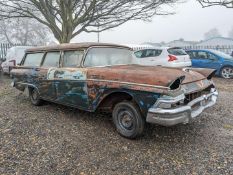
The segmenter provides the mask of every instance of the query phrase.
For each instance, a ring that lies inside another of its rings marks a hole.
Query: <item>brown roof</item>
[[[32,48],[26,50],[26,52],[30,52],[43,51],[60,50],[74,49],[83,48],[87,48],[95,46],[103,46],[118,47],[122,47],[130,49],[129,47],[121,45],[114,44],[108,43],[102,43],[88,42],[84,42],[82,43],[73,43],[61,44],[49,46],[36,47]]]

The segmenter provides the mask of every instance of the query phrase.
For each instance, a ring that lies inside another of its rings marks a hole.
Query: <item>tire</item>
[[[33,105],[38,106],[42,105],[42,101],[43,102],[39,97],[39,94],[37,90],[34,88],[29,88],[29,96],[30,100]]]
[[[220,73],[222,78],[228,79],[233,78],[233,75],[229,75],[232,74],[233,74],[233,67],[227,66],[222,68]]]
[[[112,117],[113,117],[113,121],[118,133],[122,136],[131,139],[133,139],[141,135],[143,132],[145,124],[145,120],[141,114],[140,110],[139,110],[138,106],[131,102],[121,102],[117,104],[116,104],[113,110]]]

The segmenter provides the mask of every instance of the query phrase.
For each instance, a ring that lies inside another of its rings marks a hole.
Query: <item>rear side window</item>
[[[24,59],[24,64],[22,65],[27,66],[40,66],[44,53],[28,53],[26,56],[25,61]]]
[[[59,67],[60,56],[60,52],[48,52],[45,57],[43,64],[43,67]]]
[[[64,55],[63,67],[75,67],[80,66],[84,52],[85,51],[66,51],[65,50]]]
[[[190,57],[191,59],[195,58],[195,52],[189,51],[187,51],[187,53]]]
[[[134,53],[137,58],[142,58],[142,55],[143,51],[138,51]]]
[[[186,51],[180,48],[170,48],[169,50],[168,48],[168,53],[176,56],[185,55],[187,55],[187,53],[185,52]]]
[[[141,58],[152,57],[156,57],[160,55],[161,55],[162,51],[163,50],[157,49],[146,49],[144,50],[140,50],[142,51],[135,52],[136,57]]]

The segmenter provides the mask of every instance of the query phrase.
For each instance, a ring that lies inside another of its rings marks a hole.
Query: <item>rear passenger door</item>
[[[70,51],[63,51],[62,54],[62,58],[61,67],[57,69],[50,69],[48,73],[48,77],[49,79],[53,79],[56,95],[56,102],[83,109],[87,109],[89,105],[87,90],[86,74],[87,72],[85,68],[80,67],[81,63],[84,53],[84,51],[80,50],[72,50]]]
[[[57,69],[60,67],[60,63],[61,55],[60,51],[55,51],[51,52],[47,52],[44,57],[39,73],[40,75],[40,84],[39,91],[40,89],[40,94],[42,97],[43,98],[48,100],[52,100],[52,101],[56,99],[56,90],[53,79],[49,79],[48,77],[48,73],[50,70]]]
[[[219,65],[218,58],[214,55],[206,51],[199,51],[195,52],[195,54],[194,59],[192,59],[193,67],[206,68],[218,69]]]

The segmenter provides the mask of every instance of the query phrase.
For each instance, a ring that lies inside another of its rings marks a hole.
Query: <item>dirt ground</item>
[[[36,107],[30,104],[28,97],[16,90],[10,87],[10,79],[2,76],[0,78],[0,174],[31,174],[35,175],[40,174],[109,174],[107,175],[116,174],[185,174],[233,174],[233,80],[225,80],[218,78],[214,79],[220,93],[217,105],[207,110],[196,120],[192,123],[187,125],[180,125],[169,128],[155,125],[147,125],[144,136],[135,140],[129,140],[119,136],[115,130],[110,116],[89,113],[51,103],[47,103],[40,107]]]

